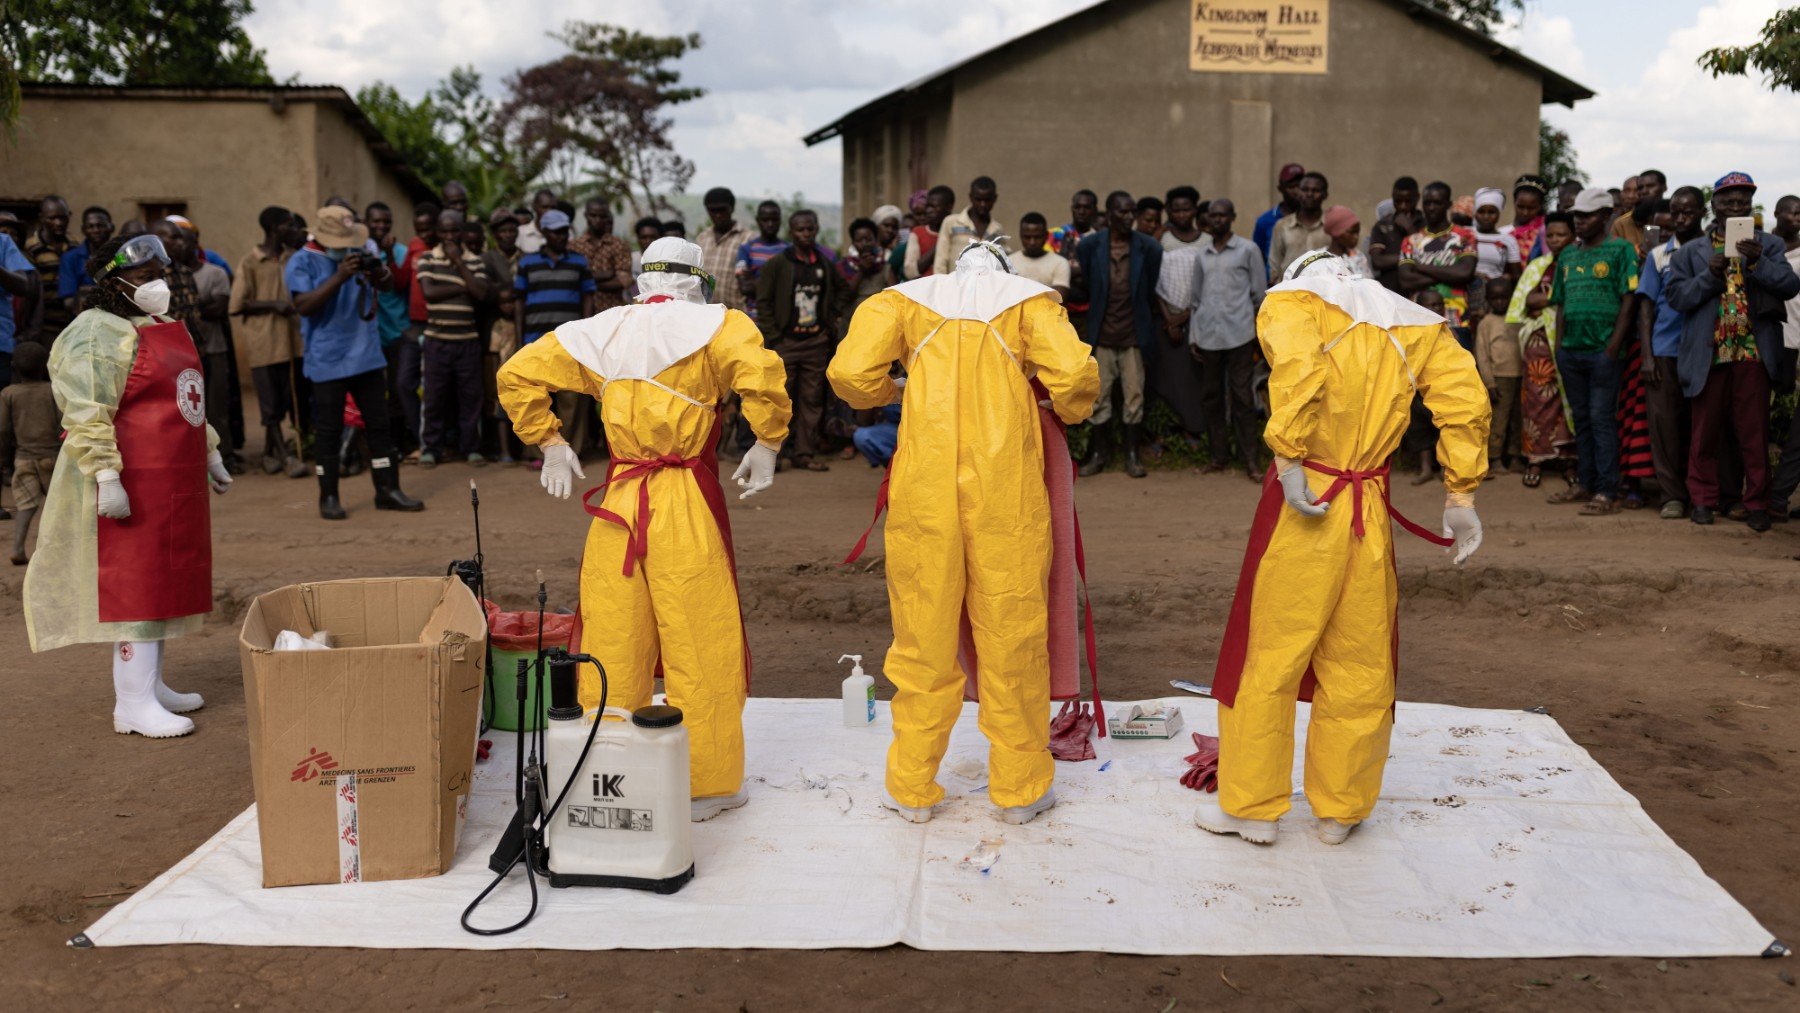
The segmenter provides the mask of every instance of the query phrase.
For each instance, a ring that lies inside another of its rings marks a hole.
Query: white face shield
[[[643,302],[658,296],[700,304],[707,303],[712,281],[702,268],[701,251],[697,245],[678,237],[664,237],[653,242],[644,250],[640,274],[636,278],[639,291],[638,301]]]
[[[1015,273],[1005,250],[997,241],[978,240],[971,243],[958,258],[955,268],[955,274]]]
[[[1352,273],[1346,262],[1341,258],[1322,250],[1306,254],[1294,261],[1284,272],[1282,281],[1290,281],[1305,275],[1312,277],[1351,277]]]

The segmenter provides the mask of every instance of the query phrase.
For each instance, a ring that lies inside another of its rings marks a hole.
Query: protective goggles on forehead
[[[641,264],[639,273],[663,273],[693,276],[701,279],[710,292],[717,285],[712,275],[700,267],[672,261],[654,261]]]
[[[171,261],[160,238],[146,233],[127,240],[113,257],[98,273],[96,280],[110,276],[118,272],[143,266],[153,261],[158,262],[167,267]]]

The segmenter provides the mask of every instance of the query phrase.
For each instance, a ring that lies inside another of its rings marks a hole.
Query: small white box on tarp
[[[1180,709],[1163,703],[1133,704],[1124,713],[1108,716],[1108,733],[1116,739],[1168,739],[1173,737],[1183,728],[1183,717]]]
[[[451,576],[333,581],[285,586],[255,598],[246,615],[239,640],[265,887],[437,876],[449,870],[468,805],[483,687],[486,629],[484,611],[466,586]],[[326,630],[334,647],[328,650],[274,651],[274,641],[284,629],[308,636]]]

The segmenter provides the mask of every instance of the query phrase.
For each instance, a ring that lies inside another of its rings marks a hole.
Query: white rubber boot
[[[1001,813],[1003,821],[1011,825],[1024,825],[1055,806],[1057,802],[1054,787],[1050,787],[1037,801],[1027,805],[1015,807],[1003,807]]]
[[[1346,824],[1330,818],[1319,818],[1317,828],[1318,839],[1325,844],[1335,846],[1343,843],[1351,833],[1359,824]]]
[[[1194,823],[1203,830],[1220,835],[1235,835],[1250,843],[1261,845],[1273,844],[1276,840],[1278,825],[1275,821],[1255,820],[1230,815],[1225,813],[1216,797],[1208,796],[1202,800],[1195,814]]]
[[[158,702],[155,690],[161,643],[157,641],[120,641],[115,644],[113,659],[113,674],[115,689],[114,730],[122,734],[136,733],[151,738],[166,738],[187,735],[195,730],[192,720],[171,713]]]
[[[691,822],[703,822],[711,819],[726,811],[744,806],[748,800],[747,790],[741,787],[735,794],[721,796],[699,797],[691,798]]]
[[[156,674],[155,695],[157,702],[166,710],[174,714],[183,714],[197,710],[204,706],[204,699],[200,694],[178,692],[168,688],[163,678],[163,642],[149,642],[154,645],[154,657]]]
[[[928,823],[933,817],[933,807],[912,807],[901,804],[884,787],[880,799],[880,806],[896,813],[909,822],[917,824]]]

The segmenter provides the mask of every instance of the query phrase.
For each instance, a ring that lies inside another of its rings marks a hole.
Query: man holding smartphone
[[[1767,452],[1771,384],[1779,363],[1786,301],[1800,294],[1800,278],[1785,258],[1786,244],[1778,237],[1755,229],[1751,214],[1755,183],[1748,174],[1732,171],[1715,182],[1712,200],[1713,225],[1706,234],[1684,245],[1670,263],[1669,304],[1685,316],[1677,366],[1683,391],[1692,401],[1688,478],[1694,524],[1710,525],[1720,502],[1718,436],[1727,425],[1733,430],[1743,463],[1745,523],[1758,532],[1769,530],[1771,481]]]

